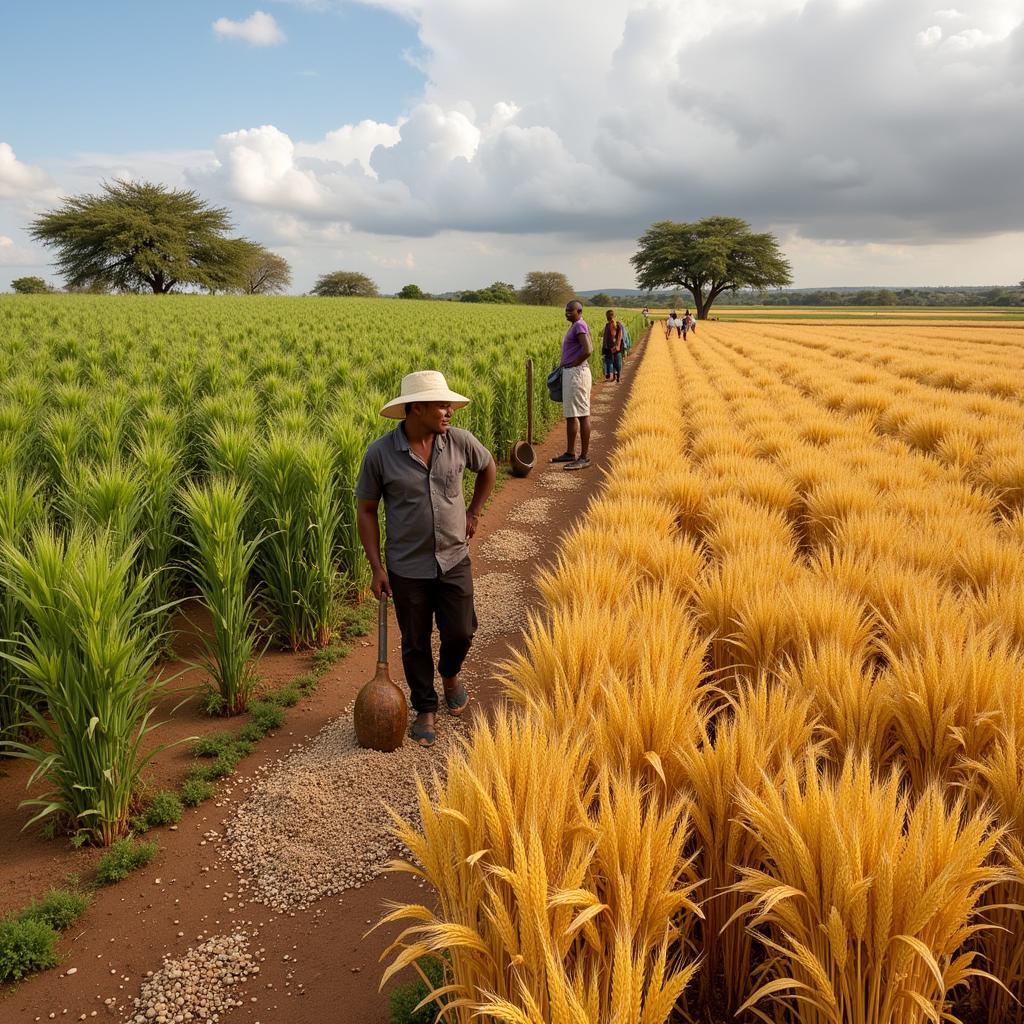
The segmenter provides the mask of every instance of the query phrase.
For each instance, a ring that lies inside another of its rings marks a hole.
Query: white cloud
[[[219,37],[240,39],[254,46],[269,46],[281,44],[286,41],[286,36],[280,28],[272,15],[261,11],[256,11],[245,20],[237,21],[224,17],[218,18],[212,25],[213,30]]]
[[[415,58],[425,72],[424,90],[394,119],[326,123],[319,138],[290,137],[279,125],[240,125],[213,141],[211,153],[100,156],[61,175],[62,186],[116,169],[192,186],[232,209],[243,232],[294,251],[300,288],[300,264],[377,265],[385,288],[413,269],[430,290],[520,277],[537,266],[563,267],[579,287],[625,285],[633,278],[627,260],[636,236],[655,218],[692,219],[714,213],[734,213],[784,236],[800,256],[798,274],[813,274],[816,260],[835,271],[830,283],[920,282],[913,253],[931,253],[921,266],[937,267],[962,245],[983,268],[978,239],[990,238],[1003,256],[1024,228],[1017,169],[1024,164],[1024,17],[1018,0],[963,0],[959,8],[936,9],[930,0],[659,0],[361,0],[413,21],[420,36]],[[310,8],[335,7],[341,0],[309,0]]]
[[[14,199],[25,198],[49,191],[52,187],[52,182],[48,173],[41,168],[21,163],[17,158],[11,145],[5,142],[0,142],[0,199]]]

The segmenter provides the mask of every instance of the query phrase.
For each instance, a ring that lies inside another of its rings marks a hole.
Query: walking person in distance
[[[589,466],[590,418],[590,398],[592,378],[589,362],[593,347],[588,326],[583,319],[582,304],[577,300],[572,300],[565,306],[565,317],[570,323],[562,341],[560,364],[562,375],[563,414],[566,421],[567,448],[565,452],[551,459],[552,463],[564,463],[565,470],[579,470]],[[579,435],[581,449],[579,457],[575,453],[577,434]]]
[[[615,316],[614,310],[607,310],[606,315],[606,324],[603,331],[602,342],[602,352],[605,381],[619,381],[622,367],[624,332],[623,324]]]
[[[401,635],[402,661],[416,716],[409,733],[422,747],[434,744],[438,705],[431,641],[435,619],[440,639],[438,669],[448,710],[456,716],[464,711],[469,697],[459,675],[477,626],[468,542],[478,529],[481,513],[494,485],[497,467],[489,451],[467,430],[450,426],[452,412],[469,404],[469,399],[450,390],[442,373],[427,369],[403,376],[400,395],[381,408],[381,416],[402,421],[366,449],[355,489],[358,533],[372,572],[371,588],[375,596],[391,595]],[[468,510],[463,497],[463,475],[466,468],[477,475]],[[386,529],[385,557],[382,561],[378,506],[383,497]]]

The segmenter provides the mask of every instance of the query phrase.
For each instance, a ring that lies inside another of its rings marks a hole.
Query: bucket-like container
[[[536,453],[533,446],[533,364],[532,359],[528,359],[526,365],[527,421],[527,440],[515,442],[510,451],[510,464],[512,475],[516,477],[524,477],[528,475],[536,463]]]

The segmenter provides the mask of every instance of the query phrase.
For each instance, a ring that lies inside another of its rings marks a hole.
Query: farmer
[[[435,617],[441,642],[438,663],[447,709],[456,716],[464,712],[469,696],[458,676],[477,627],[468,543],[478,529],[483,507],[494,486],[497,466],[488,450],[467,430],[450,426],[453,411],[467,406],[469,399],[450,390],[442,373],[424,369],[404,376],[400,395],[381,408],[381,416],[402,421],[366,449],[356,487],[358,533],[372,571],[372,591],[378,599],[383,593],[392,596],[401,636],[402,661],[416,716],[410,731],[413,739],[426,748],[435,742],[435,717],[438,706],[431,642]],[[469,509],[465,507],[462,482],[465,468],[477,474]],[[383,496],[386,528],[385,566],[381,559],[378,505]]]
[[[606,324],[603,331],[602,340],[602,353],[604,368],[604,381],[620,381],[623,352],[624,333],[623,324],[616,319],[614,310],[607,310],[606,315]]]
[[[676,312],[672,310],[666,322],[666,338],[670,337],[673,329],[675,329],[679,337],[682,333],[683,321],[678,317]]]
[[[644,321],[645,328],[648,326],[650,317],[649,308],[646,304],[641,310]]]
[[[560,366],[562,373],[563,412],[566,422],[567,450],[550,461],[554,463],[564,463],[565,470],[578,470],[590,466],[590,460],[588,456],[591,431],[590,422],[590,397],[592,378],[589,361],[593,348],[588,326],[582,317],[582,304],[577,300],[572,300],[565,306],[565,316],[569,323],[569,327],[562,339]],[[580,436],[581,452],[579,456],[574,455],[577,432]]]
[[[696,331],[696,321],[688,309],[685,312],[682,323],[683,325],[683,337],[685,338],[688,331],[692,331],[695,335]]]

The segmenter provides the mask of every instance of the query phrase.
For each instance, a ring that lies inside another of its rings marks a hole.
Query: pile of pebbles
[[[506,572],[489,572],[481,574],[474,579],[474,600],[478,621],[478,627],[474,640],[475,648],[508,632],[517,636],[526,622],[524,579],[519,574]],[[474,652],[471,648],[469,659],[474,659]]]
[[[437,743],[425,749],[408,740],[396,752],[384,753],[359,748],[350,712],[335,719],[307,744],[259,776],[250,793],[226,826],[223,854],[239,875],[239,892],[281,913],[303,908],[321,898],[361,886],[381,874],[396,855],[408,856],[392,835],[393,822],[387,807],[410,822],[419,822],[416,788],[417,772],[426,780],[434,771],[441,775],[457,736],[465,733],[464,722],[442,712],[438,717]]]
[[[524,561],[530,558],[537,552],[539,544],[537,538],[527,533],[514,529],[507,528],[496,531],[487,538],[482,545],[482,552],[485,557],[501,561]]]
[[[260,971],[254,954],[250,953],[248,937],[242,931],[226,935],[213,937],[177,959],[165,958],[163,966],[143,983],[139,996],[134,999],[134,1014],[128,1018],[129,1024],[186,1024],[190,1022],[217,1022],[229,1009],[242,1005],[242,1000],[233,995],[232,988]]]
[[[555,499],[544,497],[530,499],[515,507],[508,514],[509,521],[520,523],[542,523],[550,519],[555,513]]]

